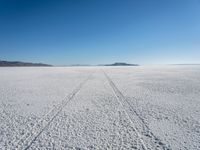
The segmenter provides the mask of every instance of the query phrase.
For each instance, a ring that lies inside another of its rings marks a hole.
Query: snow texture
[[[93,149],[139,149],[143,150],[156,149],[166,150],[177,149],[200,149],[200,66],[172,66],[149,66],[127,67],[43,67],[40,68],[28,67],[0,68],[0,149],[5,150],[11,150],[16,149],[20,150],[35,149]]]

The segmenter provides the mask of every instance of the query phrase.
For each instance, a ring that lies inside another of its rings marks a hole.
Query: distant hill
[[[140,66],[137,64],[130,64],[122,62],[115,62],[117,63],[110,64],[100,65],[103,66]]]
[[[13,61],[1,61],[0,59],[0,67],[9,67],[22,66],[22,67],[25,66],[37,66],[35,67],[40,66],[52,66],[52,65],[40,63],[33,63],[27,62]]]
[[[84,64],[74,64],[70,65],[67,66],[90,66],[92,65]]]

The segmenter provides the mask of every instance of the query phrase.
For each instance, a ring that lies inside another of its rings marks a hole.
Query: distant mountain
[[[137,64],[130,64],[122,62],[115,62],[117,63],[110,64],[100,65],[103,66],[140,66]]]
[[[27,62],[13,61],[1,61],[0,59],[0,67],[9,67],[22,66],[22,67],[25,66],[36,66],[34,67],[39,66],[52,66],[52,65],[40,63],[33,63]]]
[[[90,66],[92,65],[84,64],[74,64],[70,65],[67,66]]]

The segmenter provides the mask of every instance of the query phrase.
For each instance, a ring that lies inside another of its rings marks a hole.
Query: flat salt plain
[[[0,149],[103,149],[195,149],[200,149],[200,66],[168,65],[164,66],[150,66],[128,67],[26,67],[0,68]]]

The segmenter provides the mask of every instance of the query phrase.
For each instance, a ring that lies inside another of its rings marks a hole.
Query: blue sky
[[[100,64],[116,62],[123,62],[145,64],[163,64],[186,63],[200,63],[200,0],[0,0],[0,60],[15,60],[47,63],[56,65],[79,64]]]

